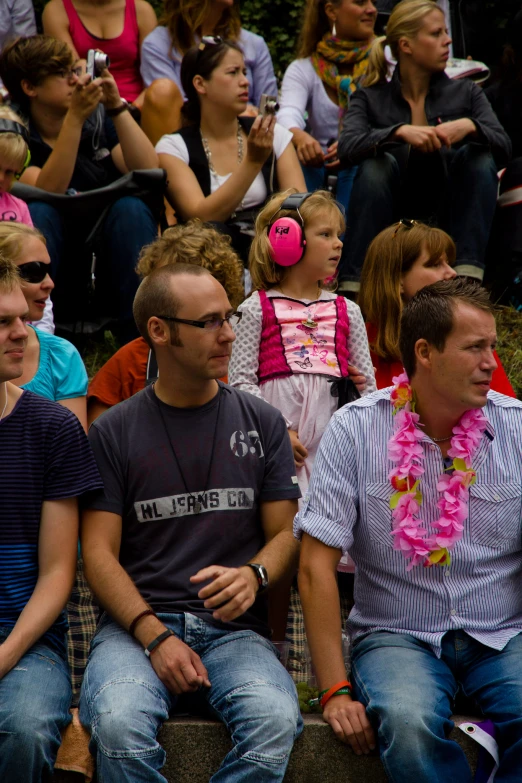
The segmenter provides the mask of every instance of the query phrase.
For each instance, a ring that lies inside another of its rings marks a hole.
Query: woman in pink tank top
[[[157,19],[153,8],[147,0],[50,0],[42,14],[44,32],[67,43],[79,59],[86,59],[88,49],[99,49],[110,57],[110,70],[118,86],[121,96],[139,108],[142,113],[141,126],[154,144],[164,132],[165,117],[169,119],[173,131],[179,127],[179,113],[183,100],[177,86],[168,79],[155,80],[145,91],[140,72],[140,53],[142,41],[157,26]]]

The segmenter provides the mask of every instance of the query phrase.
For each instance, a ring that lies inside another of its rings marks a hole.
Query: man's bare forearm
[[[341,635],[342,635],[339,595],[336,573],[317,568],[310,569],[301,563],[298,581],[305,622],[307,639],[321,691],[347,678],[342,651]]]
[[[296,540],[291,532],[286,530],[278,533],[250,560],[250,562],[262,564],[266,569],[270,580],[270,585],[275,585],[281,580],[285,579],[294,575],[297,569],[299,553],[299,544]]]

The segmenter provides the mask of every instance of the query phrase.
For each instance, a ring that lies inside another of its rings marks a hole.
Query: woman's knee
[[[151,109],[160,112],[166,111],[170,113],[175,106],[181,107],[183,103],[183,98],[177,85],[171,80],[167,78],[161,78],[152,82],[145,92],[143,107],[144,110]]]

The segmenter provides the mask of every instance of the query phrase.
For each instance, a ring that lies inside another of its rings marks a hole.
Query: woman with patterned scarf
[[[355,169],[338,172],[337,143],[340,121],[348,106],[351,94],[357,89],[366,70],[369,51],[373,40],[377,11],[372,0],[308,0],[305,11],[298,50],[298,59],[290,64],[283,79],[278,122],[293,132],[293,142],[303,169],[308,190],[313,191],[326,185],[325,179],[330,174],[338,174],[337,199],[346,207],[349,200]]]

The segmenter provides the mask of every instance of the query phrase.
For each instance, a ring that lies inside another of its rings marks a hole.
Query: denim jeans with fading
[[[500,752],[500,767],[495,777],[495,783],[520,783],[522,772],[522,635],[515,636],[501,652],[485,646],[462,631],[448,632],[443,638],[441,659],[437,658],[430,646],[410,635],[384,632],[373,632],[356,643],[352,652],[352,674],[355,698],[366,706],[368,716],[377,732],[380,755],[390,781],[398,783],[471,783],[473,777],[461,747],[447,736],[453,726],[451,718],[454,699],[459,689],[466,697],[475,701],[486,717],[494,723]]]
[[[468,143],[457,149],[443,149],[439,153],[443,170],[442,192],[436,222],[439,227],[447,231],[455,241],[457,252],[455,268],[457,273],[483,279],[486,249],[495,213],[498,188],[498,177],[493,157],[488,148],[478,144]],[[406,174],[393,154],[386,152],[377,157],[366,159],[359,166],[353,185],[347,217],[347,225],[338,278],[345,282],[347,290],[357,290],[365,255],[372,240],[384,229],[400,218],[420,218],[418,214],[401,214],[402,186]],[[427,177],[424,186],[427,191],[435,184]],[[410,202],[416,194],[409,193]]]
[[[196,616],[187,614],[159,614],[164,624],[199,655],[208,672],[212,687],[186,697],[186,704],[196,706],[203,698],[210,714],[224,722],[233,739],[233,748],[226,756],[210,783],[277,783],[283,780],[294,740],[303,729],[296,691],[291,677],[279,662],[275,649],[269,641],[252,631],[228,632],[212,626]],[[117,624],[105,615],[92,642],[89,660],[84,677],[80,702],[80,720],[91,730],[91,750],[96,756],[99,783],[166,783],[160,771],[165,762],[165,753],[156,738],[159,729],[176,705],[177,697],[169,691],[157,676],[141,645]]]
[[[39,640],[0,681],[0,782],[5,783],[36,783],[50,780],[61,739],[60,732],[71,720],[69,712],[72,694],[67,662],[55,649]],[[0,643],[4,642],[12,629],[0,626]]]

